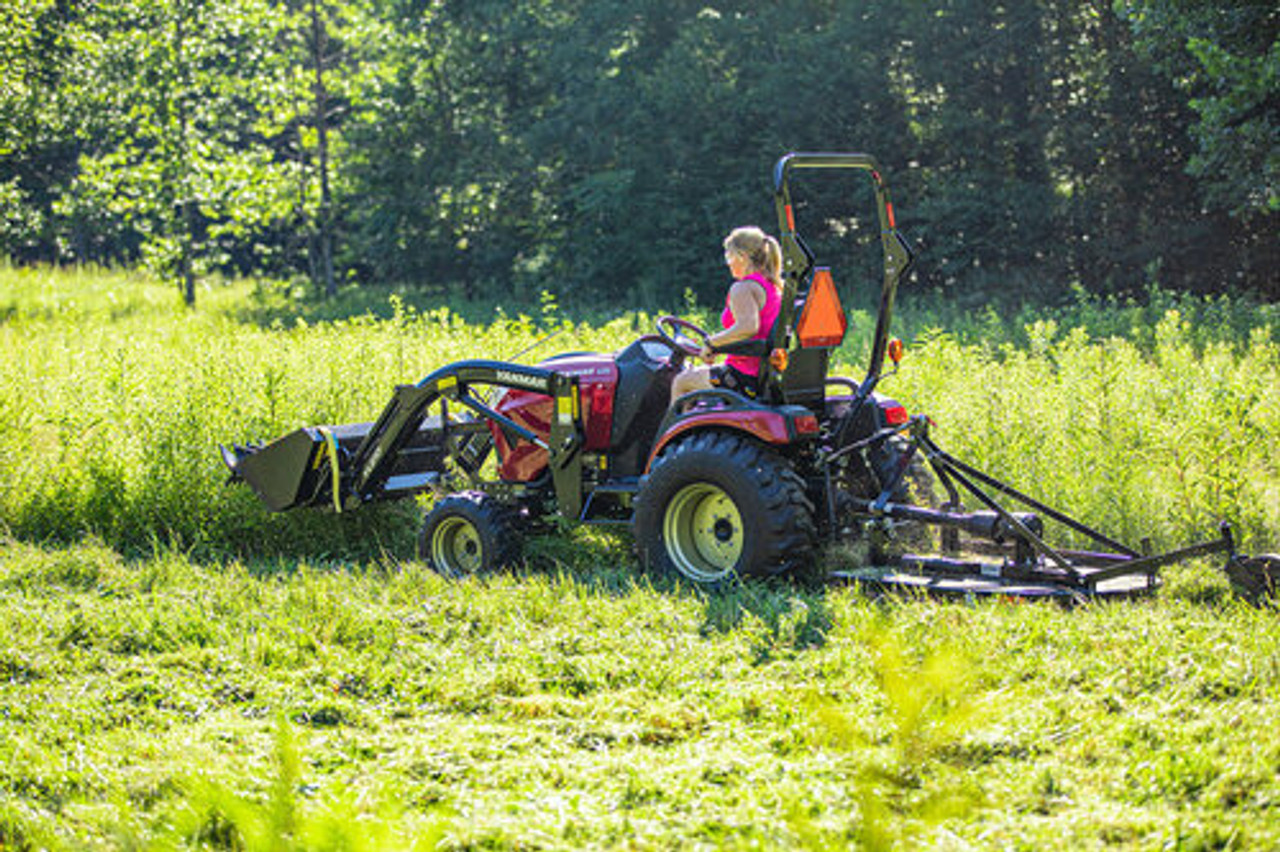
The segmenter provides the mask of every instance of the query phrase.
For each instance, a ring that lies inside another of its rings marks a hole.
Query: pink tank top
[[[759,328],[751,340],[762,340],[768,337],[780,311],[781,299],[777,288],[764,276],[757,272],[746,276],[741,280],[754,280],[762,286],[766,294],[765,305],[760,309]],[[746,375],[759,376],[761,358],[736,355],[727,355],[726,364]],[[733,326],[735,319],[726,294],[726,303],[721,317],[722,327],[727,329]]]

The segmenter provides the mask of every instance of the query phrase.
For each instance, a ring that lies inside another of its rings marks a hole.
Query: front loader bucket
[[[319,495],[322,484],[320,474],[328,472],[326,440],[322,432],[317,427],[306,427],[294,431],[262,447],[222,449],[223,459],[231,471],[233,479],[245,481],[259,497],[270,511],[281,511],[299,506],[312,504]]]
[[[373,428],[373,422],[343,425],[303,427],[265,445],[221,447],[222,459],[231,472],[231,481],[246,482],[270,511],[276,512],[300,507],[333,505],[333,461],[337,458],[339,481],[345,485],[349,462]],[[443,432],[439,417],[425,418],[406,445],[398,452],[390,476],[375,494],[359,494],[361,500],[398,499],[430,488],[439,482],[444,464]]]

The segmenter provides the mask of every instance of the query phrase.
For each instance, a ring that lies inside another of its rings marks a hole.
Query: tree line
[[[1241,291],[1280,298],[1277,210],[1280,12],[1270,0],[1210,4],[1193,0],[722,0],[6,0],[0,15],[0,249],[14,262],[145,264],[193,292],[193,281],[208,273],[308,278],[326,293],[344,283],[387,282],[455,290],[471,298],[551,292],[584,300],[668,304],[673,292],[708,299],[722,291],[718,239],[736,224],[773,225],[768,190],[771,164],[787,150],[860,150],[879,157],[898,201],[899,224],[922,251],[918,278],[962,301],[1007,296],[1048,298],[1073,288],[1103,293],[1132,293],[1152,284],[1200,292]],[[873,245],[876,225],[867,192],[844,180],[809,180],[799,189],[806,234]],[[874,261],[854,257],[856,278]]]

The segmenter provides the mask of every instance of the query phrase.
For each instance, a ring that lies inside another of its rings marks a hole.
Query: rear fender
[[[803,406],[766,406],[731,391],[714,389],[687,395],[675,403],[662,424],[645,467],[646,474],[660,453],[675,440],[691,432],[711,430],[744,434],[771,446],[788,446],[817,437],[819,423],[812,412]]]

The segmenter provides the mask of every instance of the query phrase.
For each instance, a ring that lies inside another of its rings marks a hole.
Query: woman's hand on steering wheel
[[[673,352],[677,352],[689,357],[708,357],[704,354],[712,350],[708,332],[694,323],[674,316],[664,315],[656,321],[657,334],[672,348]]]

